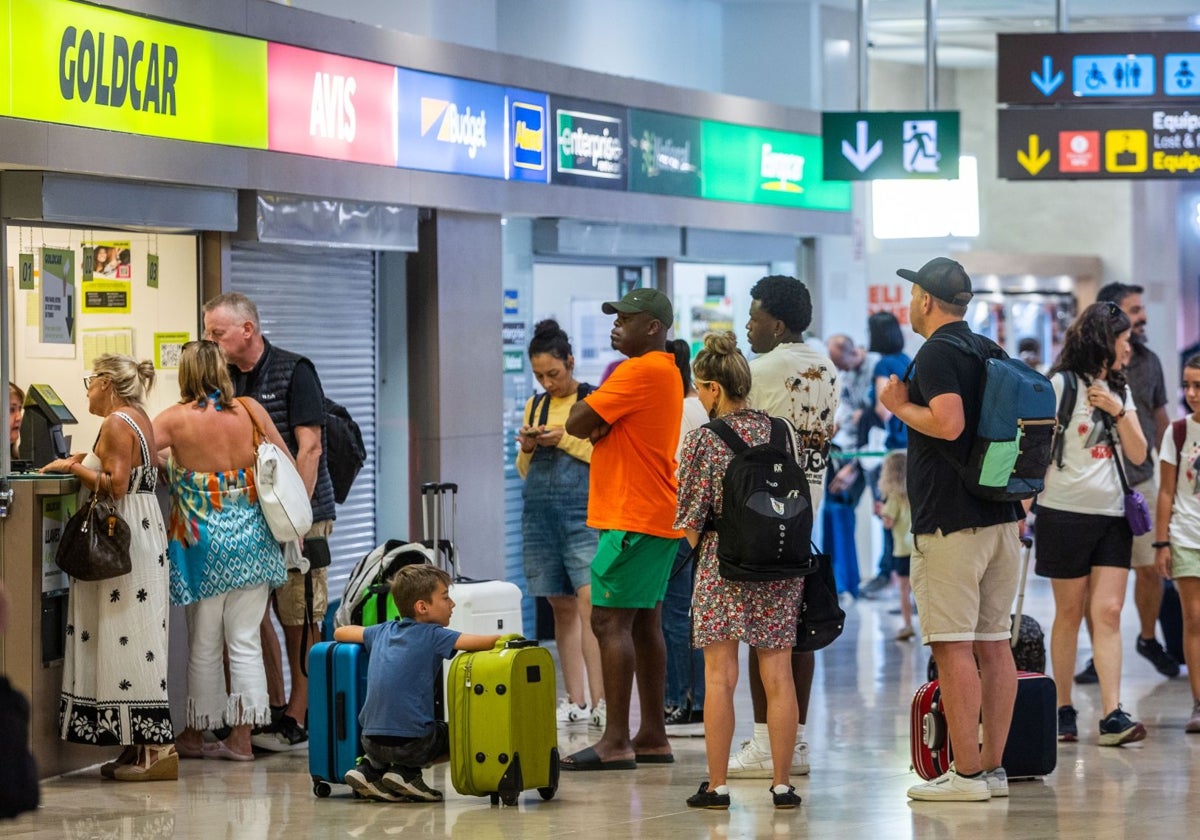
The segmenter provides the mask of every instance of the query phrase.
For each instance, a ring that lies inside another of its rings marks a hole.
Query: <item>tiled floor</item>
[[[808,730],[813,774],[796,782],[805,804],[793,812],[774,812],[765,781],[733,782],[733,807],[727,812],[691,812],[683,803],[704,777],[703,739],[676,739],[677,764],[622,772],[564,774],[557,798],[546,803],[530,791],[516,808],[491,808],[486,800],[454,794],[444,767],[427,773],[428,781],[447,792],[447,802],[436,805],[399,805],[354,801],[345,787],[328,800],[313,797],[304,753],[268,756],[248,765],[211,761],[184,761],[180,782],[133,785],[101,781],[94,769],[44,783],[42,809],[0,828],[4,838],[156,838],[324,840],[328,838],[447,837],[475,840],[579,836],[614,838],[736,838],[806,836],[836,838],[1089,838],[1180,838],[1200,836],[1200,736],[1181,731],[1191,705],[1186,677],[1166,681],[1133,652],[1134,616],[1131,598],[1124,619],[1126,646],[1123,701],[1149,727],[1149,739],[1130,748],[1099,748],[1095,742],[1097,688],[1075,689],[1083,740],[1060,748],[1058,769],[1044,781],[1013,783],[1010,798],[983,803],[909,803],[904,790],[916,780],[908,760],[908,709],[912,692],[923,677],[927,653],[916,642],[892,642],[898,619],[887,614],[892,600],[852,605],[846,635],[820,656]],[[1031,580],[1027,609],[1048,628],[1053,609],[1045,581]],[[587,730],[562,735],[565,752],[588,743]],[[739,686],[743,717],[737,731],[749,731],[748,692]]]

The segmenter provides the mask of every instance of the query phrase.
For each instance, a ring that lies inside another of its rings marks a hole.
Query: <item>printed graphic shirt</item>
[[[1170,540],[1174,546],[1189,548],[1200,548],[1200,424],[1192,417],[1187,417],[1183,449],[1183,457],[1179,459],[1175,494],[1168,531]],[[1169,426],[1163,437],[1160,461],[1174,466],[1177,460],[1174,436]]]

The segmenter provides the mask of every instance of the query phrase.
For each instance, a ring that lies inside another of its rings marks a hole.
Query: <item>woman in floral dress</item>
[[[142,403],[156,376],[152,363],[109,353],[96,358],[91,375],[84,378],[90,413],[105,418],[92,454],[77,454],[51,462],[41,471],[73,474],[92,492],[101,484],[116,498],[118,511],[131,528],[131,573],[94,583],[71,579],[63,685],[60,703],[60,736],[67,741],[102,746],[125,745],[118,760],[101,765],[101,775],[121,781],[177,780],[178,763],[167,695],[167,663],[168,571],[166,561],[166,534],[154,489],[156,481],[154,430]]]
[[[712,430],[702,427],[686,435],[680,465],[676,528],[683,529],[690,543],[701,545],[692,602],[694,646],[705,651],[705,737],[709,778],[688,801],[688,806],[721,809],[730,806],[726,778],[734,725],[733,697],[738,677],[738,644],[743,641],[755,649],[768,701],[767,720],[774,766],[772,793],[776,808],[793,808],[801,802],[788,782],[798,719],[798,712],[791,670],[791,651],[795,644],[802,579],[761,582],[736,582],[721,577],[718,568],[716,531],[704,529],[708,517],[718,518],[722,509],[722,479],[734,453]],[[734,333],[708,334],[692,365],[699,398],[711,417],[726,423],[751,446],[770,441],[770,417],[746,406],[752,376],[747,362],[738,349]]]

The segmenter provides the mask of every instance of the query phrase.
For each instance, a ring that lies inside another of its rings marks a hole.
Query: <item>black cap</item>
[[[973,297],[971,280],[960,263],[945,257],[938,257],[929,261],[916,272],[906,269],[898,269],[897,275],[918,285],[934,297],[951,304],[965,306]]]

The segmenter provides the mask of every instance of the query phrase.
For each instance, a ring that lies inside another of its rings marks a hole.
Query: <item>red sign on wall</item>
[[[268,146],[269,150],[312,155],[339,160],[396,166],[396,72],[394,67],[273,43],[268,44]]]
[[[910,291],[912,284],[906,283],[870,284],[867,289],[868,295],[868,315],[883,311],[889,312],[895,317],[902,327],[908,327]]]

